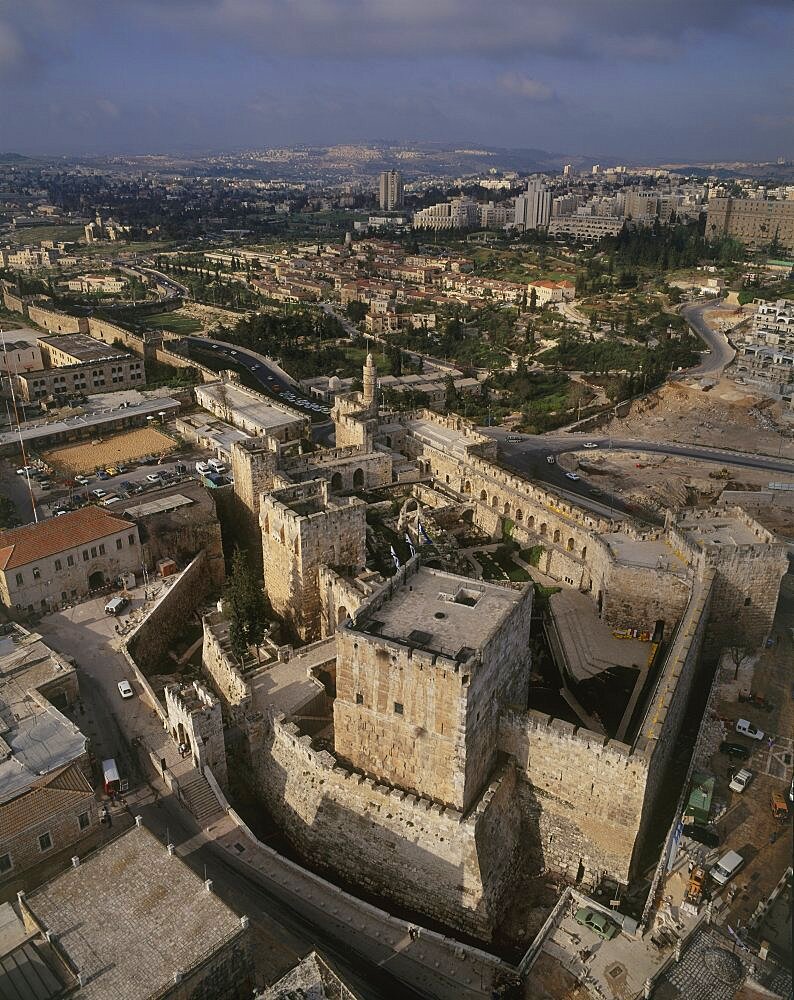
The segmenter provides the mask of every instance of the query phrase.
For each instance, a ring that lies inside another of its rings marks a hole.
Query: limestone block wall
[[[262,499],[261,519],[265,591],[275,612],[287,621],[304,641],[310,641],[320,637],[322,629],[322,609],[318,571],[320,566],[345,567],[351,573],[363,568],[366,560],[366,504],[355,498],[328,500],[327,483],[323,480],[317,480],[274,492]],[[301,504],[316,500],[312,513],[300,513]]]
[[[378,451],[365,453],[356,447],[334,449],[329,452],[320,452],[285,461],[282,465],[282,472],[292,480],[297,482],[321,476],[327,480],[332,491],[337,492],[358,489],[372,489],[392,484],[392,464],[390,454]]]
[[[4,306],[7,310],[27,316],[28,312],[28,305],[23,297],[16,294],[13,290],[13,286],[9,286],[8,282],[3,282],[3,302]]]
[[[365,776],[340,765],[332,754],[312,749],[310,737],[300,735],[296,725],[275,720],[267,751],[257,756],[255,770],[264,799],[282,829],[305,860],[325,872],[333,872],[345,882],[380,895],[486,941],[501,913],[501,901],[510,887],[515,860],[520,847],[520,816],[516,801],[514,772],[509,768],[497,775],[473,810],[465,818],[455,810]]]
[[[157,670],[174,639],[186,625],[190,616],[199,608],[210,592],[211,582],[206,566],[205,552],[200,552],[179,576],[159,598],[147,616],[130,636],[127,642],[127,648],[134,661],[144,673]]]
[[[37,303],[30,303],[27,308],[27,316],[31,321],[53,333],[88,333],[88,319],[84,317],[74,317]]]
[[[530,846],[536,863],[574,878],[584,870],[584,880],[590,884],[604,871],[624,884],[628,882],[635,842],[640,827],[648,772],[648,759],[625,745],[538,712],[510,712],[503,714],[500,727],[499,748],[515,760],[520,781],[518,786],[522,807],[528,820]]]
[[[278,443],[274,438],[265,437],[255,439],[233,442],[231,449],[231,468],[234,481],[234,493],[251,513],[252,517],[258,521],[261,495],[272,489],[274,476],[278,466]]]
[[[602,616],[607,623],[617,628],[628,627],[648,629],[652,631],[657,620],[665,621],[665,630],[669,634],[681,618],[689,600],[691,589],[690,581],[665,571],[652,568],[613,563],[608,577],[604,580]]]
[[[145,351],[145,341],[143,337],[133,333],[114,323],[92,316],[87,319],[87,332],[93,337],[111,345],[119,341],[130,350],[143,358]]]
[[[716,585],[711,610],[711,623],[708,646],[710,653],[718,652],[727,637],[736,629],[743,637],[749,651],[761,646],[772,629],[782,577],[788,570],[789,564],[784,545],[771,545],[745,546],[733,549],[726,547],[707,561],[716,571]]]
[[[190,687],[184,688],[178,684],[166,685],[165,698],[170,731],[176,742],[186,741],[190,747],[195,766],[201,771],[208,765],[222,788],[228,788],[228,779],[221,702],[199,681],[194,681]]]
[[[351,580],[341,576],[328,566],[321,566],[318,571],[318,583],[321,603],[322,629],[323,636],[331,635],[345,619],[355,614],[367,598],[368,594],[357,588]]]
[[[233,718],[242,718],[251,703],[251,689],[236,665],[223,649],[213,628],[213,623],[220,616],[216,612],[202,617],[203,632],[202,667],[211,680],[213,687]]]

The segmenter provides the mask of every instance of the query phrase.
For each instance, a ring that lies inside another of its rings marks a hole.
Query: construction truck
[[[772,791],[770,799],[770,806],[773,817],[782,823],[788,821],[789,809],[783,793],[776,791]]]

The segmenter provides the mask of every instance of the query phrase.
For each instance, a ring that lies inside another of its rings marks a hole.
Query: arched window
[[[354,489],[362,488],[364,484],[364,474],[363,469],[359,468],[354,471],[353,478],[353,485]]]
[[[553,535],[553,542],[555,543],[559,543],[561,536],[560,530],[559,529],[555,529]]]

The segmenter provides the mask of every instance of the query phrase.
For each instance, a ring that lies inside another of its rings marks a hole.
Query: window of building
[[[0,874],[3,874],[11,870],[13,864],[9,853],[0,854]]]
[[[92,548],[91,546],[91,554],[92,558],[96,558],[97,554],[97,549],[94,545]]]
[[[68,555],[70,556],[67,556],[67,566],[73,566],[74,564],[74,558],[72,555]]]
[[[77,591],[78,590],[74,589],[72,590],[71,591],[71,598],[73,599],[77,597]]]
[[[131,533],[128,537],[128,542],[131,547],[135,544],[135,536]]]
[[[404,715],[404,708],[403,704],[398,702],[394,702],[394,712],[397,714]]]
[[[363,694],[360,693],[356,693],[355,699],[355,703],[359,705],[363,704],[364,699],[363,698]]]
[[[78,818],[79,828],[82,830],[86,829],[90,824],[90,816],[88,812],[84,812],[80,814],[79,813]]]
[[[51,836],[49,832],[46,832],[38,837],[39,847],[40,851],[44,852],[49,850],[52,848],[53,844]]]
[[[34,580],[36,580],[40,579],[41,575],[39,567],[34,567],[32,571]]]
[[[116,546],[117,550],[121,550],[123,546],[123,541],[121,538],[117,538],[119,539],[116,539]]]
[[[16,585],[20,587],[23,583],[23,574],[21,573],[17,573],[15,577]]]
[[[99,551],[100,555],[105,555],[105,545],[100,543],[99,547]]]
[[[54,565],[56,573],[62,570],[62,563],[60,559],[56,559]]]
[[[82,555],[83,561],[88,561],[89,559],[89,554],[88,550],[83,550]]]

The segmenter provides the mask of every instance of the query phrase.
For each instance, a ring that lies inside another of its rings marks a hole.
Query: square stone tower
[[[321,605],[319,573],[320,566],[329,566],[344,575],[353,575],[364,568],[366,556],[366,504],[356,498],[330,497],[328,480],[316,479],[271,492],[262,498],[260,521],[262,537],[265,590],[275,612],[286,620],[303,640],[311,641],[321,637]]]
[[[391,784],[466,811],[477,798],[496,765],[498,722],[505,707],[526,708],[530,668],[529,639],[532,602],[532,588],[517,591],[423,567],[412,561],[338,633],[337,694],[334,706],[335,752],[354,766]]]

